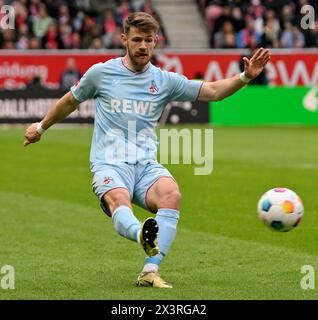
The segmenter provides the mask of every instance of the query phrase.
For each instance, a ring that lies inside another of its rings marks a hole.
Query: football
[[[261,197],[258,203],[257,209],[259,217],[264,223],[272,229],[283,232],[289,231],[299,225],[304,214],[304,208],[303,203],[300,197],[293,191],[287,188],[274,188],[269,190],[264,194]]]

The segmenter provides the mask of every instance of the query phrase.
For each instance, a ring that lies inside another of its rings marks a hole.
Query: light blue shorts
[[[115,164],[110,164],[94,167],[92,172],[93,176],[92,187],[94,194],[102,201],[104,195],[109,191],[116,188],[124,188],[128,190],[132,202],[148,210],[149,210],[146,203],[146,197],[148,189],[161,177],[169,177],[173,179],[173,177],[167,169],[157,162],[151,162],[153,163],[141,164],[140,163],[134,164],[121,163]],[[105,213],[109,215],[108,208],[105,209],[102,202],[101,205]]]

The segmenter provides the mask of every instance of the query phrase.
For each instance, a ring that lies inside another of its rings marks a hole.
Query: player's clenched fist
[[[37,127],[37,123],[34,123],[28,127],[25,132],[25,134],[24,136],[26,140],[24,142],[24,146],[26,146],[32,143],[34,143],[40,140],[41,138],[41,134],[38,132]]]

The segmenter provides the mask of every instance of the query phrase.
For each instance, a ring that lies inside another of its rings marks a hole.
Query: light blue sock
[[[147,257],[145,260],[145,264],[157,265],[158,266],[164,257],[168,252],[175,238],[177,229],[177,225],[179,218],[179,211],[172,209],[159,209],[155,218],[158,224],[159,229],[158,236],[158,244],[160,251],[160,253],[152,257]]]
[[[132,211],[128,206],[122,205],[117,208],[114,212],[112,216],[112,222],[115,229],[120,235],[124,237],[133,241],[138,242],[137,239],[138,233],[141,227],[139,220],[135,217]]]

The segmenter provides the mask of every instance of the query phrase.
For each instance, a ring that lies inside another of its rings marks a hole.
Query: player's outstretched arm
[[[246,57],[243,58],[244,62],[244,72],[240,74],[228,79],[220,80],[213,82],[204,82],[199,95],[198,100],[203,101],[218,101],[230,96],[243,87],[250,81],[256,78],[263,70],[266,65],[270,59],[270,53],[269,49],[260,48],[254,54],[250,60]]]
[[[25,137],[24,146],[37,142],[41,139],[41,132],[45,131],[54,124],[63,120],[78,107],[79,103],[73,96],[71,92],[69,92],[60,99],[57,102],[53,107],[47,114],[41,122],[41,129],[38,123],[33,123],[26,129],[24,137]]]

